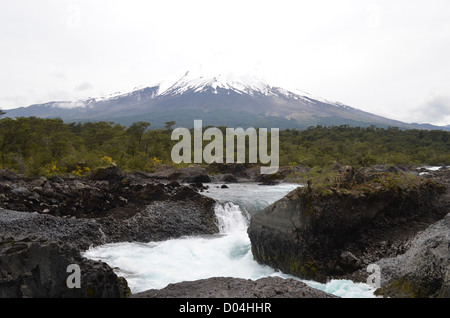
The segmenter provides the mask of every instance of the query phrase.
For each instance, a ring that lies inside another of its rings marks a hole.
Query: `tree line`
[[[403,130],[394,127],[385,129],[372,126],[365,128],[344,126],[330,127],[317,126],[304,130],[285,130],[280,132],[280,162],[288,165],[305,164],[309,166],[325,166],[337,162],[343,164],[357,166],[368,166],[379,164],[450,165],[450,132],[438,130]]]
[[[86,174],[93,169],[114,163],[126,171],[137,170],[151,172],[169,167],[178,167],[171,161],[171,149],[178,141],[171,141],[172,128],[177,124],[173,121],[167,122],[165,129],[151,129],[151,124],[147,122],[136,122],[127,127],[111,122],[66,123],[59,119],[45,119],[33,117],[21,117],[16,119],[6,118],[0,119],[0,168],[6,168],[28,175],[43,175],[48,177],[52,175],[71,174],[79,176]],[[280,131],[280,165],[306,165],[312,167],[323,167],[336,162],[347,165],[364,166],[379,164],[450,165],[450,132],[442,131],[410,130],[402,130],[395,128],[384,129],[373,127],[364,128],[344,126],[332,127],[317,126],[304,130],[289,129]],[[224,131],[226,127],[218,127]]]

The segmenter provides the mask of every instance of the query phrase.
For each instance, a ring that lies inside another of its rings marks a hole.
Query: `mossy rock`
[[[107,181],[110,183],[122,183],[125,178],[126,180],[127,176],[119,167],[115,166],[110,166],[108,167],[104,167],[95,169],[91,174],[90,173],[89,179],[96,181]]]
[[[395,298],[428,298],[431,296],[428,291],[406,278],[402,277],[395,280],[390,281],[389,283],[382,287],[376,290],[374,294],[378,296],[390,297]]]
[[[97,292],[93,288],[89,287],[88,289],[87,287],[86,293],[86,297],[91,298],[95,298],[97,296]]]
[[[319,265],[315,260],[309,259],[305,261],[299,260],[301,259],[290,258],[289,265],[289,272],[298,277],[306,279],[312,279],[318,281],[323,281],[327,278],[319,272]]]
[[[122,284],[122,292],[125,298],[127,298],[131,296],[132,294],[131,290],[128,285],[128,283],[124,277],[118,277]]]

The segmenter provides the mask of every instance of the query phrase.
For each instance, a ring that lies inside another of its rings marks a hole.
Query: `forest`
[[[99,167],[115,164],[125,171],[135,170],[152,172],[170,167],[178,167],[183,165],[175,165],[171,159],[171,149],[178,141],[171,140],[171,134],[176,125],[175,121],[167,122],[164,129],[152,129],[151,123],[141,121],[125,126],[109,122],[65,123],[60,119],[45,119],[33,117],[21,117],[16,119],[0,118],[0,169],[5,168],[30,176],[47,176],[70,174],[76,176],[82,176]],[[377,164],[450,165],[450,132],[433,130],[403,130],[396,128],[378,128],[374,126],[364,128],[344,126],[331,127],[317,126],[302,130],[285,129],[280,131],[280,166],[306,165],[310,167],[325,167],[337,162],[343,165],[362,166],[369,166]],[[217,127],[224,131],[226,127]]]

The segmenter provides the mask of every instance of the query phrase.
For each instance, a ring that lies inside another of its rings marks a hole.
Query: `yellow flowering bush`
[[[115,163],[112,158],[108,156],[105,156],[101,158],[101,159],[104,164],[108,164],[112,165],[110,164],[114,165]]]
[[[47,177],[49,177],[60,174],[61,173],[60,169],[55,165],[57,164],[52,164],[51,167],[50,167],[45,170],[46,176]]]
[[[90,168],[86,166],[82,167],[78,165],[76,165],[76,169],[71,172],[72,175],[78,176],[80,177],[90,172],[91,170]]]

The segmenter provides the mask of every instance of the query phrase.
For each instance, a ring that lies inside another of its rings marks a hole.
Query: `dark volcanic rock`
[[[27,180],[6,170],[7,179],[0,179],[0,208],[18,211],[43,213],[58,216],[84,218],[99,218],[109,216],[113,210],[125,209],[139,211],[156,201],[179,200],[186,198],[193,199],[198,198],[198,191],[206,188],[198,182],[191,186],[181,186],[176,182],[166,184],[149,182],[148,178],[136,173],[126,174],[117,167],[112,166],[105,168],[98,169],[86,178],[75,178],[71,177],[64,179],[53,177],[48,180],[43,177],[32,180]]]
[[[128,177],[127,176],[124,172],[121,171],[119,167],[115,166],[110,166],[108,167],[100,168],[93,171],[91,175],[88,177],[92,180],[97,181],[107,181],[112,184],[115,183],[121,182]]]
[[[225,174],[217,175],[213,176],[212,181],[218,183],[224,182],[229,183],[237,183],[238,181],[238,179],[234,176],[233,175],[228,173],[229,174]]]
[[[257,261],[302,278],[325,282],[328,277],[344,277],[358,269],[385,257],[399,254],[404,241],[443,217],[447,213],[435,204],[444,191],[444,186],[433,181],[423,180],[417,185],[404,187],[395,182],[391,175],[383,174],[384,181],[380,183],[364,181],[375,177],[361,176],[362,183],[346,188],[339,187],[316,190],[310,187],[298,188],[279,201],[266,208],[252,217],[248,231],[252,246],[253,255]],[[347,179],[338,182],[353,183]],[[351,175],[346,171],[344,177]]]
[[[0,297],[122,297],[127,293],[125,280],[116,277],[109,265],[81,258],[79,251],[88,249],[92,245],[129,241],[150,242],[192,235],[215,234],[219,231],[215,214],[215,200],[198,194],[198,187],[183,186],[176,182],[168,184],[153,184],[134,175],[128,175],[114,167],[99,170],[88,178],[40,178],[28,180],[7,171],[0,180]],[[65,281],[69,275],[65,270],[70,263],[80,265],[82,276],[81,289],[72,290],[65,286]]]
[[[8,237],[16,241],[27,239],[36,239],[44,241],[55,241],[70,244],[74,247],[82,249],[86,249],[91,245],[97,245],[105,242],[100,226],[95,220],[87,219],[70,219],[35,213],[22,212],[0,209],[0,239]]]
[[[214,277],[212,278],[189,282],[185,282],[174,284],[169,284],[166,288],[159,290],[149,290],[139,293],[133,294],[130,298],[339,298],[335,296],[315,289],[308,286],[304,283],[293,279],[284,279],[277,277],[272,277],[262,278],[255,281],[243,279],[235,278]]]
[[[361,262],[355,255],[350,252],[346,251],[345,251],[341,253],[341,254],[336,265],[337,266],[342,270],[345,272],[352,272],[356,270],[360,267],[361,263]]]
[[[24,175],[17,174],[8,169],[0,169],[0,182],[5,182],[12,181],[14,182],[24,178]]]
[[[183,200],[174,199],[165,201],[155,201],[138,210],[126,207],[121,207],[110,211],[107,216],[100,218],[63,218],[44,214],[21,212],[0,209],[0,236],[21,239],[25,237],[34,237],[46,240],[55,240],[67,243],[82,249],[86,249],[91,245],[97,245],[118,242],[137,241],[142,242],[157,241],[191,235],[215,234],[219,232],[214,209],[216,202],[212,199],[196,193],[194,197],[187,197]]]
[[[248,170],[244,164],[240,164],[236,163],[232,164],[228,163],[212,163],[208,168],[212,175],[211,177],[214,182],[228,182],[232,183],[240,181],[249,181],[255,179],[249,175]]]
[[[105,298],[111,297],[116,298],[125,298],[130,292],[126,280],[118,277],[107,264],[86,259],[81,256],[78,250],[72,247],[54,242],[34,241],[27,239],[20,241],[9,239],[0,240],[0,298],[20,298],[24,297],[43,298],[82,298],[86,297]],[[80,270],[80,288],[69,288],[66,281],[72,273],[67,267],[72,264],[78,265]]]
[[[155,184],[126,175],[115,167],[101,169],[101,174],[91,175],[89,179],[79,178],[60,179],[51,181],[43,177],[28,181],[16,175],[8,173],[8,180],[0,183],[0,236],[18,239],[29,236],[66,242],[85,250],[92,245],[123,241],[137,241],[144,242],[174,238],[186,235],[197,235],[218,233],[214,209],[216,201],[198,193],[198,188],[193,186],[183,186],[176,182],[165,184]],[[11,177],[15,182],[11,182]]]
[[[189,167],[177,169],[170,169],[154,173],[148,175],[149,177],[157,180],[172,181],[176,181],[184,183],[210,183],[211,179],[208,173],[208,170],[202,167],[194,166],[189,166]]]
[[[131,216],[123,216],[113,213],[109,216],[97,221],[104,235],[104,241],[109,242],[139,241],[138,242],[158,241],[190,235],[196,235],[215,234],[219,232],[217,221],[214,210],[215,204],[215,200],[199,195],[198,199],[186,198],[183,200],[178,200],[160,201],[150,204],[144,209],[136,213],[130,210]]]
[[[1,169],[1,175],[8,176],[0,180],[0,236],[19,238],[26,236],[34,236],[48,240],[56,239],[83,248],[93,245],[122,241],[139,241],[144,242],[174,238],[186,235],[197,235],[218,233],[214,208],[216,201],[198,193],[199,186],[202,190],[204,185],[187,186],[174,182],[168,184],[148,183],[148,179],[126,174],[116,167],[112,166],[104,169],[99,169],[87,178],[53,178],[49,180],[43,177],[28,181],[21,176]]]
[[[450,298],[450,213],[444,219],[439,221],[414,237],[409,243],[406,252],[393,258],[385,258],[376,263],[380,266],[382,288],[377,290],[377,294],[387,297],[441,297]]]

